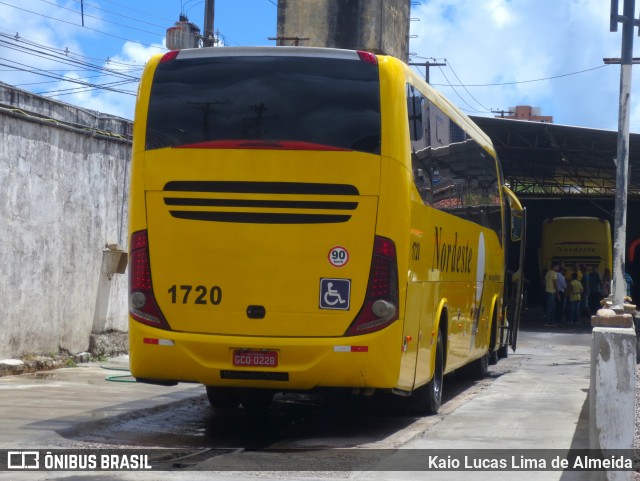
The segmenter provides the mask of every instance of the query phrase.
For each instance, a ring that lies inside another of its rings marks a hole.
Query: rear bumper
[[[402,329],[402,321],[398,320],[384,330],[362,336],[325,338],[282,338],[210,335],[167,331],[144,325],[130,319],[129,324],[130,364],[131,372],[134,377],[162,381],[195,382],[210,386],[249,387],[285,390],[306,390],[318,387],[393,388],[397,385],[400,368]],[[272,350],[278,352],[278,366],[273,368],[259,367],[238,367],[233,365],[233,352],[238,349]]]

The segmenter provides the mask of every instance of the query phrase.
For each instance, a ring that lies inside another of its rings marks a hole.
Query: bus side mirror
[[[511,240],[515,242],[522,240],[522,228],[523,226],[522,217],[514,212],[512,212],[511,217]]]
[[[502,189],[504,194],[507,198],[509,202],[510,222],[511,227],[510,232],[511,241],[522,241],[524,233],[523,231],[524,225],[524,209],[514,192],[510,188],[503,184]]]

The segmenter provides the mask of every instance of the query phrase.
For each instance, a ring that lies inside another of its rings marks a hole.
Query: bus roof
[[[222,47],[200,48],[184,49],[177,51],[176,59],[185,59],[215,57],[261,56],[274,56],[305,57],[316,56],[325,58],[348,59],[358,60],[360,58],[358,51],[332,48],[305,47],[269,46],[263,47]]]

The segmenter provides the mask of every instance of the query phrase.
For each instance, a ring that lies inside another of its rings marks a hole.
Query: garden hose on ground
[[[130,382],[134,383],[137,382],[135,378],[134,379],[130,373],[126,375],[114,375],[105,377],[105,381],[116,382]],[[118,371],[129,372],[129,369],[109,367],[103,365],[99,366],[103,369]]]

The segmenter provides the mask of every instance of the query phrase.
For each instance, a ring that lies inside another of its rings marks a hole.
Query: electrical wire
[[[102,84],[94,84],[94,86],[88,87],[75,87],[71,88],[48,91],[34,92],[35,94],[44,96],[49,97],[56,97],[78,93],[82,93],[99,89],[107,89],[107,87],[111,87],[135,83],[137,84],[137,80],[124,80],[122,81],[110,82]],[[130,92],[133,94],[135,92]]]
[[[603,68],[608,67],[608,65],[602,65],[578,71],[548,77],[518,81],[507,82],[497,83],[475,84],[431,84],[437,86],[465,87],[479,87],[502,86],[520,84],[536,82],[556,79],[580,74],[596,70]]]
[[[143,69],[139,64],[115,61],[108,58],[107,59],[88,56],[67,50],[69,48],[62,49],[53,47],[36,42],[25,37],[20,36],[19,32],[14,35],[14,34],[6,32],[0,32],[0,37],[19,42],[41,49],[53,52],[66,57],[104,62],[115,65],[118,65],[135,69]]]
[[[25,87],[35,85],[41,85],[54,83],[58,83],[58,80],[51,80],[47,81],[35,82],[21,83],[17,83],[11,84],[15,87]],[[96,76],[84,77],[80,78],[80,80],[88,80],[102,77],[102,75],[94,75]],[[57,70],[63,72],[75,72],[84,71],[86,70]],[[16,69],[3,69],[3,71],[13,71]],[[56,70],[49,70],[49,72],[56,72]]]
[[[108,13],[117,16],[128,19],[133,20],[137,22],[156,27],[162,28],[163,30],[166,29],[166,25],[160,25],[149,22],[144,21],[139,18],[125,15],[109,10],[103,8],[95,4],[89,3],[85,0],[73,0],[74,2],[83,4],[84,8],[88,7]],[[149,15],[148,12],[144,12],[145,17]],[[170,23],[172,20],[163,19]]]
[[[147,11],[138,10],[130,7],[130,5],[126,5],[110,0],[101,0],[102,2],[112,4],[122,9],[128,10],[134,12],[139,13],[147,17],[153,17],[169,22],[175,21],[156,15],[155,15]],[[78,0],[73,0],[76,1]]]
[[[96,71],[119,77],[133,79],[138,79],[139,77],[130,75],[125,72],[104,67],[92,64],[79,60],[75,60],[66,56],[62,56],[58,54],[45,51],[9,42],[0,38],[0,45],[5,45],[7,49],[23,53],[27,53],[30,55],[47,60],[54,61],[58,64],[61,64],[73,66],[80,66],[85,67],[89,70]],[[8,62],[12,59],[5,58]]]
[[[141,66],[113,69],[91,63],[82,59],[78,59],[67,49],[63,50],[36,43],[20,37],[0,33],[0,46],[5,45],[8,50],[12,50],[61,64],[79,67],[83,70],[72,69],[62,70],[45,69],[18,62],[12,59],[2,58],[7,62],[14,62],[14,64],[2,64],[12,69],[50,78],[56,79],[39,83],[67,82],[80,84],[80,87],[39,92],[34,93],[54,97],[97,90],[109,90],[115,93],[123,93],[129,95],[135,95],[134,90],[114,89],[116,87],[139,82],[139,76],[129,74],[141,70]],[[61,71],[66,72],[80,71],[89,72],[96,72],[101,75],[84,78],[75,78],[56,74]],[[101,83],[87,82],[87,80],[98,77],[115,77],[121,80]],[[33,82],[25,85],[33,85],[38,83]]]
[[[129,29],[138,31],[152,35],[162,35],[157,32],[152,32],[134,27],[129,26],[124,24],[112,21],[86,13],[83,13],[83,17],[86,17],[96,19],[102,22],[113,24],[121,27]],[[81,13],[76,10],[62,6],[50,1],[46,0],[40,0],[41,2],[58,7],[60,9],[69,11],[75,14]]]
[[[11,67],[17,70],[39,75],[64,81],[74,83],[88,87],[97,88],[119,93],[135,96],[135,92],[117,89],[107,86],[102,86],[62,76],[49,73],[45,70],[37,68],[11,60],[15,64],[21,66],[19,67],[0,62],[0,66]],[[0,60],[8,60],[2,57],[1,56]]]
[[[481,111],[480,111],[471,106],[460,94],[456,88],[454,87],[457,87],[451,84],[451,83],[444,72],[440,66],[439,69],[444,77],[445,79],[448,83],[443,85],[445,85],[451,87],[453,91],[460,99],[463,103],[467,105],[472,112],[479,113],[485,113],[487,112]]]
[[[492,110],[490,109],[485,106],[475,98],[463,83],[453,69],[450,62],[446,61],[447,65],[452,72],[453,74],[460,83],[469,96],[479,105],[483,108],[485,112],[489,112]]]
[[[77,24],[78,23],[71,22],[33,11],[0,1],[0,4],[14,8],[18,10],[33,14],[39,16],[43,17],[76,27],[91,31],[105,35],[122,40],[138,44],[146,47],[150,47],[161,48],[156,45],[153,45],[138,41],[129,39],[118,35],[113,34],[89,27],[85,26],[83,27]]]

